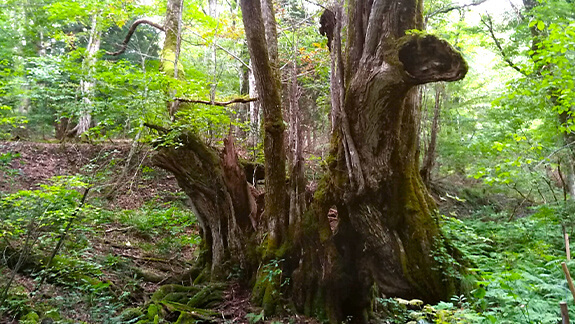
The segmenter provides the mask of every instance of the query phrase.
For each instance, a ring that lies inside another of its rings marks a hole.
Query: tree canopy
[[[458,316],[494,323],[499,316],[547,324],[557,320],[551,316],[534,319],[537,308],[519,300],[532,297],[548,315],[548,306],[533,290],[549,291],[555,303],[557,286],[532,288],[528,297],[510,283],[511,277],[527,281],[546,273],[549,263],[531,271],[509,273],[509,278],[495,275],[497,266],[481,253],[506,254],[506,272],[526,259],[509,240],[509,251],[488,248],[491,234],[501,236],[507,230],[514,235],[535,223],[561,227],[563,240],[572,230],[571,212],[575,195],[575,4],[570,0],[468,0],[375,0],[195,0],[139,1],[0,0],[0,139],[5,143],[28,141],[67,144],[119,145],[129,142],[123,169],[105,174],[94,161],[77,171],[87,177],[29,192],[0,191],[8,221],[0,224],[0,248],[33,256],[38,245],[65,237],[73,222],[62,217],[44,222],[46,211],[72,214],[75,205],[85,206],[79,187],[100,188],[91,194],[112,201],[122,186],[147,170],[132,159],[145,149],[146,168],[167,171],[186,197],[187,211],[197,222],[197,252],[190,268],[168,283],[198,288],[186,302],[157,298],[150,304],[169,313],[179,312],[179,323],[188,315],[199,321],[214,317],[209,312],[193,317],[195,309],[213,309],[211,302],[193,304],[191,300],[213,296],[207,291],[224,291],[220,284],[231,279],[250,293],[252,305],[262,310],[252,316],[252,322],[291,312],[334,323],[366,323],[389,315],[394,306],[408,312],[420,306],[406,302],[413,299],[438,306],[424,316],[441,318],[440,309],[445,306],[454,323]],[[59,235],[27,234],[18,204],[38,195],[38,206],[25,208],[41,217],[28,222]],[[7,180],[19,175],[14,166],[19,153],[0,150],[0,170]],[[505,290],[523,310],[515,317],[502,306]],[[53,256],[42,264],[41,287],[60,247],[59,241]],[[2,264],[16,272],[28,262],[5,259]],[[7,297],[14,276],[0,293],[0,313]],[[539,257],[557,262],[544,247]],[[101,184],[107,176],[116,181]]]

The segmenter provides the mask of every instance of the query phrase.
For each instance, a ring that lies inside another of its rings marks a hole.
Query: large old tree
[[[190,274],[190,281],[225,279],[233,267],[240,267],[246,283],[253,285],[255,301],[263,306],[267,313],[276,311],[280,297],[290,298],[299,312],[328,318],[333,324],[351,316],[354,322],[365,322],[369,315],[370,303],[377,295],[412,297],[433,301],[449,297],[461,289],[459,277],[462,270],[456,253],[442,237],[433,202],[421,180],[418,164],[417,135],[419,102],[417,86],[428,82],[460,80],[468,71],[464,59],[445,42],[410,30],[422,29],[422,0],[348,0],[345,13],[339,3],[322,15],[322,32],[328,36],[332,55],[332,100],[334,123],[330,156],[325,175],[311,200],[303,195],[302,160],[295,160],[287,181],[281,94],[275,44],[276,28],[271,0],[241,0],[247,41],[264,116],[265,200],[250,186],[236,155],[233,140],[230,135],[222,152],[205,145],[197,134],[186,132],[179,134],[179,147],[162,147],[155,155],[156,164],[172,172],[192,202],[201,227],[204,251],[198,265]],[[179,29],[167,27],[164,53],[177,53],[176,42],[168,42]],[[331,228],[326,215],[334,206],[338,212],[338,223],[335,229]],[[166,58],[177,65],[177,55]]]

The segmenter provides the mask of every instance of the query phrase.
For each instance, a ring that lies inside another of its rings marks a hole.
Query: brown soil
[[[151,153],[150,148],[139,144],[127,168],[125,163],[131,148],[131,142],[122,142],[96,145],[79,143],[49,143],[19,142],[0,142],[0,154],[11,153],[14,157],[4,166],[0,160],[0,192],[14,192],[20,190],[37,189],[39,185],[48,183],[50,178],[55,176],[72,175],[81,175],[86,176],[94,187],[91,193],[98,192],[99,197],[106,198],[105,205],[109,208],[134,209],[140,207],[147,201],[154,199],[165,201],[173,200],[181,192],[173,176],[153,166],[149,158]]]
[[[126,163],[132,144],[124,141],[103,144],[14,142],[0,141],[0,193],[12,193],[22,190],[39,189],[41,184],[49,184],[52,177],[80,175],[88,179],[93,187],[88,202],[110,210],[138,209],[150,201],[165,202],[176,200],[187,200],[173,176],[153,166],[150,160],[151,147],[139,144],[131,161]],[[89,225],[93,232],[89,238],[91,248],[80,256],[86,261],[107,258],[116,263],[103,266],[101,280],[111,284],[111,288],[119,296],[128,290],[131,296],[125,307],[142,305],[160,285],[170,278],[177,277],[191,266],[197,256],[197,247],[191,244],[167,251],[158,248],[170,233],[160,233],[156,236],[140,232],[137,228],[115,222]],[[251,292],[238,284],[231,284],[224,294],[224,301],[216,310],[222,314],[222,323],[249,323],[246,315],[250,313],[257,314],[261,312],[250,304]],[[66,300],[71,294],[62,286],[46,282],[37,294],[40,298]],[[74,306],[60,309],[62,315],[69,320],[90,322],[82,302]],[[37,284],[29,275],[17,274],[15,284],[23,288],[26,294],[31,294]],[[315,320],[298,316],[288,319],[274,319],[279,322],[306,323],[319,323]],[[198,227],[192,227],[177,235],[179,237],[198,235]],[[10,269],[0,267],[0,277],[9,278]],[[16,318],[0,318],[0,323],[17,323]]]

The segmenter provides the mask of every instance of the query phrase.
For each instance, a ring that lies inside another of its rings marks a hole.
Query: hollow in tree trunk
[[[274,37],[264,20],[271,12],[263,12],[260,1],[241,0],[243,18],[258,92],[263,111],[265,170],[265,204],[256,200],[236,157],[232,138],[228,137],[222,154],[207,146],[194,133],[184,132],[179,135],[180,148],[160,148],[155,157],[156,164],[174,173],[180,185],[191,199],[200,224],[204,251],[203,268],[193,274],[193,278],[223,279],[234,263],[242,268],[248,282],[254,282],[254,301],[263,306],[267,314],[276,311],[282,294],[302,313],[326,318],[334,324],[350,318],[353,322],[365,323],[369,316],[370,304],[378,294],[422,299],[431,302],[448,298],[460,289],[459,278],[461,267],[457,253],[442,237],[433,201],[428,194],[419,173],[417,150],[417,112],[420,107],[415,86],[429,82],[458,80],[466,76],[467,66],[461,55],[436,37],[405,33],[422,26],[422,2],[418,0],[397,1],[387,0],[350,0],[345,14],[340,3],[329,16],[328,33],[337,74],[332,80],[332,90],[339,91],[332,98],[336,107],[328,168],[311,202],[293,203],[292,210],[299,209],[298,216],[291,219],[285,172],[284,129],[277,66],[268,49],[269,37]],[[289,188],[301,192],[300,169],[295,160]],[[333,232],[326,216],[333,206],[337,207],[340,221]],[[348,18],[346,44],[341,44],[341,19]],[[266,271],[280,276],[265,276]],[[290,195],[292,202],[300,198]],[[347,54],[344,60],[342,46]]]

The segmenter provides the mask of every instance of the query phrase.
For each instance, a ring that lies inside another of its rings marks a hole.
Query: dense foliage
[[[513,1],[495,5],[495,1],[470,1],[469,6],[446,0],[425,1],[426,30],[451,42],[465,57],[471,69],[466,78],[458,83],[421,85],[420,150],[423,165],[426,154],[432,154],[433,166],[429,188],[440,207],[445,239],[452,243],[472,266],[462,280],[470,292],[435,305],[383,297],[372,308],[383,323],[558,323],[560,301],[573,301],[559,263],[565,260],[564,233],[572,234],[575,186],[575,4],[570,0]],[[182,21],[181,63],[186,78],[173,79],[160,69],[163,32],[146,24],[139,26],[123,54],[115,55],[134,20],[147,17],[159,23],[166,10],[166,3],[125,0],[90,1],[0,0],[0,140],[73,141],[100,143],[128,140],[157,147],[173,145],[181,135],[191,131],[211,147],[222,149],[223,140],[230,132],[238,139],[240,157],[256,165],[263,160],[261,111],[251,103],[218,106],[212,103],[253,96],[253,77],[238,2],[186,0]],[[90,254],[99,243],[94,238],[111,224],[131,232],[121,240],[141,239],[139,248],[166,256],[200,244],[195,217],[178,196],[170,203],[153,201],[132,211],[107,208],[114,176],[124,183],[131,175],[145,177],[156,172],[149,165],[137,165],[128,157],[124,171],[106,173],[100,164],[87,165],[75,176],[55,178],[29,189],[0,192],[0,249],[19,253],[20,259],[0,259],[0,277],[9,278],[17,264],[36,281],[28,285],[0,279],[0,315],[35,324],[39,315],[64,323],[80,320],[92,323],[134,323],[148,315],[131,316],[121,310],[142,304],[145,282],[153,275],[137,273],[129,256]],[[330,106],[330,54],[325,37],[316,32],[325,1],[275,0],[278,25],[279,68],[286,102],[293,74],[296,81],[307,178],[314,185],[327,164],[331,117]],[[14,183],[19,178],[18,152],[0,152],[0,183]],[[282,287],[290,283],[280,270],[281,259],[275,259],[260,268],[273,280],[281,277]],[[36,285],[46,279],[59,297],[41,301],[34,295]],[[185,105],[174,117],[169,115],[165,102],[175,98],[202,101]],[[46,261],[64,232],[71,236],[54,262]],[[95,200],[79,209],[83,190],[88,187],[96,188]],[[72,132],[86,113],[92,117],[88,130],[81,134]],[[254,323],[265,319],[258,309],[246,313],[244,319]],[[87,307],[86,318],[74,318],[75,302]],[[38,261],[33,267],[23,261],[22,255]],[[79,215],[83,220],[67,225]],[[160,322],[160,317],[150,317],[150,322]],[[116,266],[117,272],[103,271]],[[166,128],[174,132],[155,132]]]

